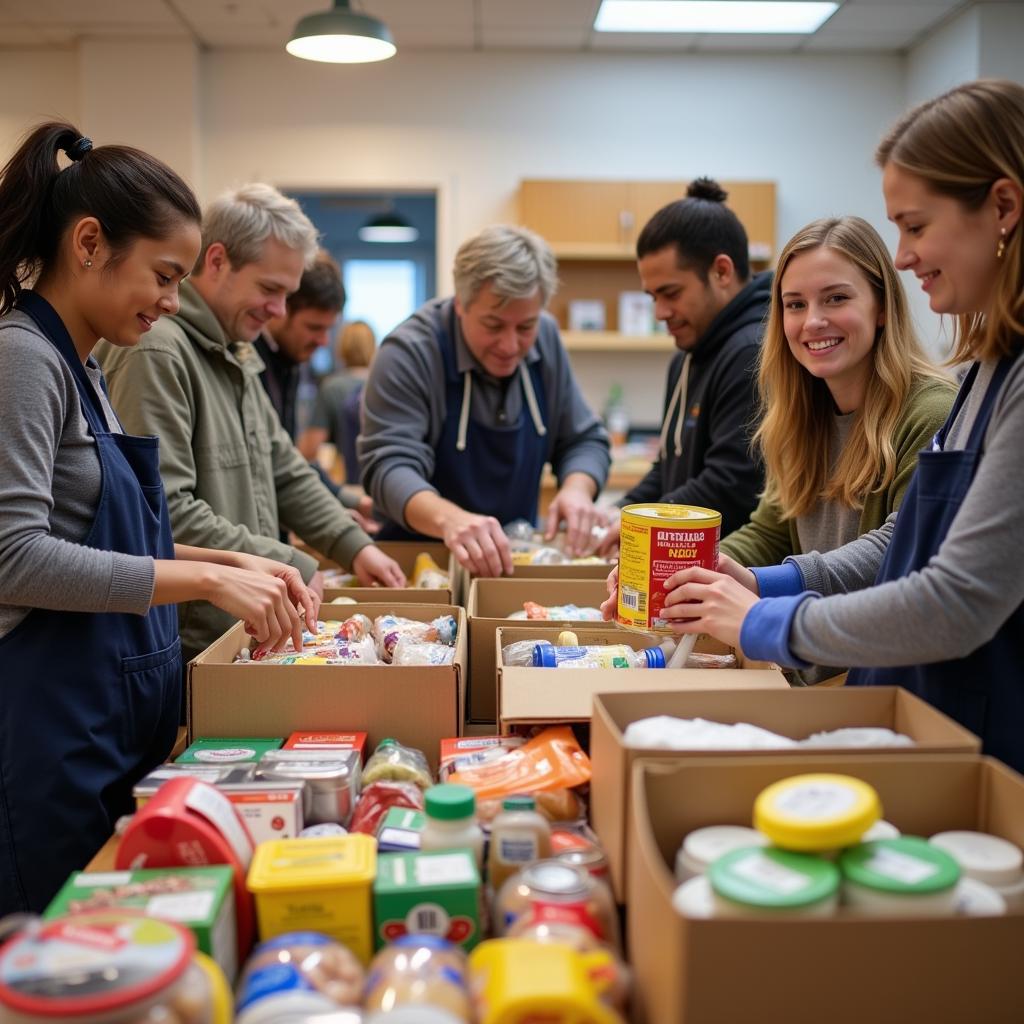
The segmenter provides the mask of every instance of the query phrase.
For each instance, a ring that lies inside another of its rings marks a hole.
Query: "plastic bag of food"
[[[546,817],[549,822],[561,825],[576,824],[585,820],[585,807],[583,801],[573,789],[559,788],[531,793],[536,805],[536,810]],[[482,827],[488,828],[494,817],[503,810],[503,798],[478,799],[476,807],[477,818]]]
[[[738,669],[738,663],[735,654],[719,654],[696,652],[692,652],[687,656],[685,667],[689,669]]]
[[[525,601],[523,610],[511,613],[507,618],[520,620],[524,619],[533,620],[563,620],[602,621],[602,616],[600,609],[593,607],[581,607],[573,604],[550,606],[544,606],[534,602]]]
[[[394,648],[392,660],[392,664],[398,666],[440,666],[453,664],[455,652],[454,647],[439,643],[423,642],[404,636],[399,639]]]
[[[544,729],[520,748],[507,752],[503,757],[453,773],[448,781],[471,786],[476,791],[478,800],[495,799],[518,793],[533,794],[543,791],[575,787],[589,782],[591,775],[590,761],[568,726],[558,726]]]
[[[364,787],[357,802],[349,827],[349,833],[360,833],[375,836],[380,822],[389,809],[396,807],[422,811],[426,808],[422,789],[413,783],[405,781],[378,781]]]
[[[447,782],[452,774],[468,767],[491,762],[503,756],[507,752],[523,746],[527,742],[525,737],[510,735],[487,737],[466,737],[450,740],[442,740],[438,775],[440,782]]]
[[[447,589],[450,585],[449,575],[436,563],[429,553],[423,552],[416,555],[412,577],[410,581],[412,587],[419,589]]]
[[[341,623],[337,631],[337,637],[351,641],[359,640],[372,635],[373,623],[367,616],[361,613],[356,613]]]
[[[386,614],[375,618],[373,626],[373,632],[381,659],[386,663],[392,663],[394,649],[400,638],[406,637],[423,642],[441,643],[451,645],[455,643],[457,624],[453,616],[442,616],[430,622],[426,622],[399,617],[392,614]]]
[[[425,790],[434,784],[427,760],[422,752],[414,748],[404,746],[392,738],[385,738],[380,742],[363,769],[362,777],[363,787],[382,780],[410,782]]]

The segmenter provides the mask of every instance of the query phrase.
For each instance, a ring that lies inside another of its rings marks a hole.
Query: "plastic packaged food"
[[[914,741],[909,737],[886,728],[874,727],[850,727],[815,733],[802,740],[802,745],[812,747],[824,747],[878,748],[914,746]]]
[[[529,796],[512,796],[503,801],[502,812],[491,822],[488,863],[488,879],[491,886],[497,891],[507,879],[525,866],[536,861],[549,858],[551,853],[551,831],[549,821],[537,811],[535,800]]]
[[[841,877],[835,865],[822,857],[775,848],[755,846],[737,849],[720,857],[709,866],[707,876],[712,888],[716,917],[755,916],[832,916],[837,908]]]
[[[91,1024],[231,1024],[230,992],[221,972],[208,958],[196,953],[194,936],[181,925],[125,910],[108,910],[65,916],[44,923],[33,922],[0,950],[0,1021],[10,1024],[60,1020]]]
[[[509,614],[508,619],[525,620],[586,621],[602,621],[603,617],[599,608],[586,606],[582,607],[573,604],[549,606],[541,605],[535,602],[526,601],[522,610]]]
[[[365,614],[357,613],[344,621],[338,629],[338,636],[350,641],[358,640],[372,636],[373,623]]]
[[[717,654],[691,651],[687,656],[685,665],[686,669],[703,669],[707,670],[730,669],[735,669],[739,667],[735,654]]]
[[[369,836],[351,834],[347,836],[270,841],[259,846],[248,876],[248,886],[256,897],[260,936],[263,941],[298,931],[316,930],[341,943],[365,964],[372,954],[372,887],[377,868],[376,841]]]
[[[839,865],[843,875],[843,898],[849,912],[864,916],[927,916],[952,914],[955,909],[957,884],[962,874],[956,860],[942,849],[919,837],[903,836],[899,839],[879,840],[854,846],[840,854]]]
[[[534,644],[532,668],[584,668],[607,669],[636,668],[665,668],[664,651],[659,647],[636,650],[625,644],[592,645],[588,646],[557,646],[544,641]]]
[[[427,760],[421,751],[401,744],[393,738],[385,738],[380,741],[371,757],[367,760],[362,777],[363,787],[379,781],[407,781],[426,789],[434,784]]]
[[[411,782],[395,781],[381,781],[366,785],[365,781],[348,828],[351,833],[361,833],[372,836],[376,834],[381,820],[389,809],[397,807],[420,811],[424,809],[423,789]]]
[[[441,782],[446,782],[453,772],[494,760],[504,755],[507,751],[518,748],[525,744],[526,739],[518,736],[505,735],[501,736],[461,737],[441,740],[438,777]]]
[[[435,561],[428,552],[419,552],[415,558],[410,584],[415,589],[448,589],[450,585],[450,576]]]
[[[364,968],[350,950],[328,936],[318,932],[292,932],[275,937],[257,946],[245,967],[239,983],[238,1024],[252,1024],[274,1018],[270,1014],[331,1012],[341,1007],[357,1007],[361,1000],[364,977]]]
[[[256,778],[268,780],[300,780],[304,781],[304,820],[307,825],[332,823],[347,825],[351,817],[359,791],[361,770],[359,754],[357,750],[319,751],[293,750],[277,750],[266,753],[256,767]]]
[[[675,876],[677,881],[682,883],[693,877],[704,874],[712,863],[719,857],[736,849],[768,845],[769,841],[766,836],[749,827],[728,825],[706,827],[692,831],[685,838],[677,853],[675,864]]]
[[[754,804],[754,827],[779,846],[787,850],[810,852],[833,850],[858,843],[866,832],[881,816],[882,810],[877,791],[860,779],[838,774],[805,774],[784,779],[768,787],[759,794]]]
[[[796,741],[745,722],[726,724],[700,719],[684,719],[672,716],[658,715],[628,723],[623,735],[623,742],[627,747],[645,749],[700,750],[704,749],[721,750],[779,749],[797,748]]]
[[[395,645],[392,656],[392,664],[399,666],[434,666],[449,665],[454,662],[455,651],[454,647],[444,644],[421,641],[406,637],[401,637]]]
[[[428,1005],[448,1012],[455,1020],[468,1023],[471,1019],[471,1006],[466,984],[466,956],[459,947],[439,936],[412,934],[400,937],[379,951],[370,964],[363,1007],[368,1011],[385,1010],[408,1005]]]
[[[482,872],[484,836],[476,820],[475,810],[476,798],[473,789],[467,786],[455,784],[443,784],[434,786],[424,791],[426,820],[420,836],[420,849],[424,851],[467,849],[472,852],[478,871]]]
[[[471,766],[450,776],[450,781],[469,785],[476,791],[478,800],[501,798],[519,793],[530,793],[575,787],[589,782],[591,775],[590,761],[568,726],[555,726],[543,730],[522,746],[493,761],[480,765]]]
[[[584,823],[570,828],[553,828],[551,834],[551,849],[553,857],[582,869],[592,876],[604,880],[609,876],[609,866],[605,852],[588,826]]]
[[[425,642],[438,643],[454,646],[457,630],[457,623],[453,616],[448,615],[426,622],[399,617],[391,614],[376,617],[373,626],[373,635],[377,643],[378,652],[383,662],[391,664],[395,647],[400,638],[405,637]]]
[[[538,643],[533,639],[516,641],[502,647],[502,663],[506,666],[532,667],[534,649]]]

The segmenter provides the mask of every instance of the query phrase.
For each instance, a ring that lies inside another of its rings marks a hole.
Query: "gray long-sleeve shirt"
[[[101,470],[96,445],[83,414],[72,370],[30,317],[17,310],[0,319],[0,637],[10,632],[34,608],[87,612],[126,612],[145,615],[151,604],[154,582],[154,559],[83,546],[92,524],[101,489]],[[110,431],[121,432],[99,386],[100,368],[90,359],[85,368],[104,405]]]
[[[802,602],[790,628],[790,647],[797,656],[811,662],[833,661],[867,667],[921,664],[962,658],[989,640],[1024,600],[1024,546],[1021,542],[1021,510],[1024,506],[1024,476],[1021,453],[1024,434],[1024,358],[1017,360],[999,392],[983,442],[983,453],[974,480],[938,551],[925,567],[899,580],[872,587],[893,530],[894,515],[882,527],[826,555],[810,554],[789,559],[799,567],[806,587],[832,598]],[[946,440],[945,451],[963,449],[996,365],[988,361],[981,366],[971,392]]]
[[[459,416],[459,409],[446,409],[445,365],[437,339],[435,315],[439,314],[454,338],[457,370],[473,373],[470,419],[489,428],[516,423],[523,409],[523,391],[517,376],[502,381],[487,374],[465,345],[451,298],[432,300],[385,338],[373,363],[364,394],[364,421],[358,444],[364,486],[378,507],[393,521],[405,526],[404,509],[412,495],[424,490],[436,491],[429,482],[434,472],[436,451],[447,415]],[[601,490],[611,464],[607,431],[582,397],[553,318],[542,313],[537,338],[525,358],[527,364],[540,362],[546,397],[542,414],[547,430],[547,457],[560,483],[572,472],[587,473]]]

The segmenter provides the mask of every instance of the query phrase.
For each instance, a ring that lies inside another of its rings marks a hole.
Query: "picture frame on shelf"
[[[645,336],[654,332],[654,306],[653,299],[643,291],[624,291],[619,293],[618,306],[618,325],[620,333],[636,336]]]
[[[604,331],[606,326],[606,312],[604,302],[598,299],[574,299],[568,303],[568,329],[572,331]]]

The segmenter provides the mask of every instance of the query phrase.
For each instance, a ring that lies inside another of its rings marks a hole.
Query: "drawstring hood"
[[[546,437],[547,430],[541,416],[532,381],[529,373],[524,362],[520,362],[518,371],[522,383],[526,403],[537,434],[541,437]],[[466,371],[463,375],[464,383],[456,446],[457,451],[462,452],[466,451],[466,441],[471,404],[472,386],[472,371]]]
[[[677,458],[682,454],[682,433],[685,417],[690,368],[691,354],[686,351],[677,384],[667,408],[660,435],[659,452],[660,458],[665,459],[668,454],[668,436],[673,412],[677,407],[679,411],[676,421],[674,436],[674,453]]]

